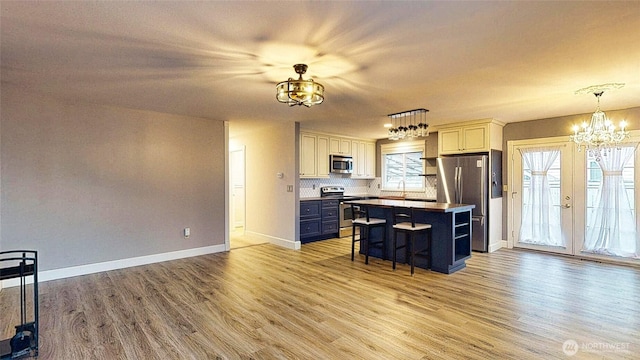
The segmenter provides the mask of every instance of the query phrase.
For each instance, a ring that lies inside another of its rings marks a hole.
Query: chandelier
[[[595,157],[597,161],[604,155],[610,152],[612,148],[617,146],[630,135],[625,129],[627,123],[623,120],[620,124],[620,129],[616,131],[616,126],[607,118],[604,112],[600,110],[600,99],[605,90],[621,88],[625,84],[604,84],[590,87],[576,91],[576,94],[580,94],[592,92],[597,97],[597,107],[591,118],[591,122],[588,125],[585,121],[581,126],[575,125],[573,127],[574,134],[569,138],[576,143],[579,151],[583,148],[587,150],[589,154]]]
[[[422,108],[387,115],[392,122],[386,126],[389,126],[388,135],[389,140],[399,140],[409,138],[428,136],[428,125],[426,122],[426,114],[429,110]]]
[[[289,106],[302,105],[309,107],[313,105],[317,105],[322,103],[324,99],[324,86],[311,79],[307,80],[303,80],[302,76],[306,71],[308,67],[306,64],[297,64],[293,66],[296,72],[300,77],[296,80],[290,78],[286,81],[281,82],[276,86],[277,92],[276,98],[279,102],[288,104]]]

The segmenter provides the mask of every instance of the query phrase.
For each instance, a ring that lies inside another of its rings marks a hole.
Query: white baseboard
[[[254,238],[269,242],[270,243],[290,249],[295,250],[300,250],[301,245],[301,241],[294,241],[286,239],[271,236],[263,234],[245,230],[245,234],[247,234]]]
[[[503,247],[507,247],[507,241],[505,240],[500,240],[500,241],[490,244],[488,249],[489,253],[496,251]]]
[[[41,271],[38,272],[38,283],[42,282],[95,273],[161,262],[221,252],[225,251],[225,244],[216,245],[170,252],[117,260],[51,270]],[[19,279],[15,278],[1,281],[0,288],[6,288],[15,286],[19,286]],[[27,283],[33,283],[32,277],[27,277]]]

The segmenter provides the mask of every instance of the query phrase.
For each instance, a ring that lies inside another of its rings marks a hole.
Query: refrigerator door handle
[[[457,169],[458,171],[457,165],[454,169],[454,178],[453,183],[454,203],[457,203],[457,187],[458,181],[457,179],[458,173]]]
[[[463,168],[461,167],[459,167],[459,175],[458,179],[459,183],[458,194],[459,192],[459,199],[458,203],[463,203],[463,181],[462,177],[463,173]]]
[[[481,179],[481,183],[482,189],[487,189],[487,190],[490,194],[490,191],[488,187],[487,186],[487,179],[485,179],[485,176],[482,176]],[[486,200],[484,195],[482,196],[481,197],[481,202],[482,214],[483,216],[488,215],[484,213],[486,208],[485,202]],[[486,169],[486,163],[483,168]]]
[[[459,183],[460,185],[459,176],[459,172],[460,168],[456,166],[454,170],[454,203],[459,203]]]

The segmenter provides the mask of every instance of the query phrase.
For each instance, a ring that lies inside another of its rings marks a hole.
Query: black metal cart
[[[25,250],[8,251],[0,252],[0,281],[11,279],[19,279],[20,287],[20,324],[15,326],[16,332],[14,336],[8,339],[0,341],[0,360],[11,359],[17,359],[30,356],[34,357],[38,357],[38,286],[37,251]],[[32,295],[33,295],[31,312],[27,307],[28,302],[27,297],[27,293],[28,277],[32,277]]]

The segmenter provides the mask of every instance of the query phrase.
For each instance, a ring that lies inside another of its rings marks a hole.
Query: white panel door
[[[232,194],[231,203],[230,202],[231,210],[230,212],[231,216],[230,222],[231,220],[232,229],[237,228],[244,227],[245,223],[245,152],[243,148],[242,150],[237,150],[231,151],[230,172],[231,190]]]

